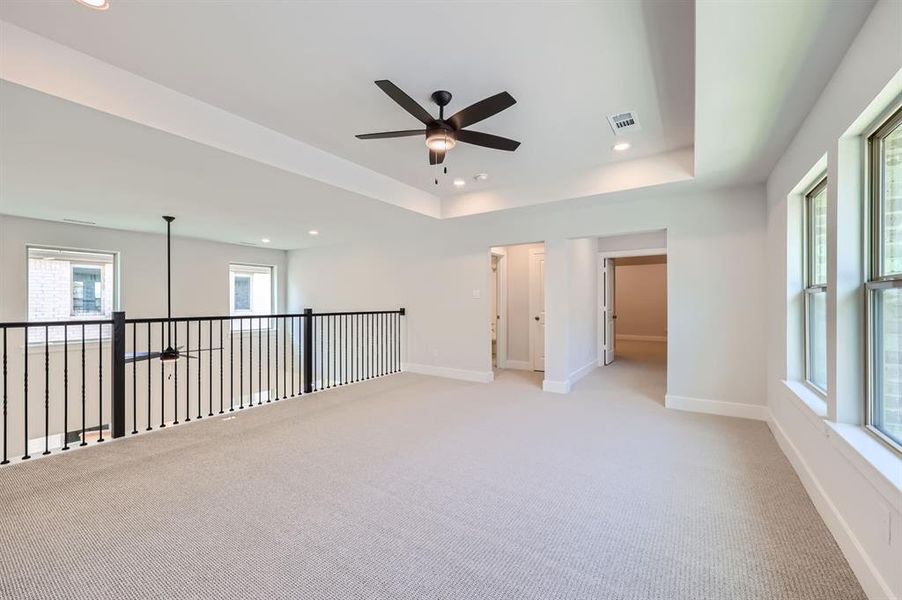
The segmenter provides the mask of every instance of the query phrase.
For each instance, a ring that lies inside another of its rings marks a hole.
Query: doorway
[[[599,257],[599,347],[603,348],[599,362],[601,366],[610,366],[620,357],[636,360],[658,360],[666,355],[667,329],[667,256],[659,250],[618,253],[614,256],[603,253]]]
[[[527,377],[530,381],[536,378],[536,384],[541,385],[540,373],[545,369],[545,294],[544,243],[533,243],[492,247],[490,251],[490,286],[491,291],[489,320],[492,368],[498,375],[505,371],[536,373]]]

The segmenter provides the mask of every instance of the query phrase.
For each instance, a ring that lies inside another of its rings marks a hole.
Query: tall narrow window
[[[895,448],[902,451],[902,108],[900,108],[868,138],[869,165],[869,210],[871,233],[869,276],[866,286],[868,314],[868,401],[866,410],[868,427]]]
[[[827,322],[826,316],[827,254],[827,179],[824,177],[806,193],[804,198],[805,224],[805,327],[806,381],[820,392],[825,393],[827,389],[827,353],[826,344]]]
[[[273,289],[273,267],[263,266],[232,264],[230,268],[230,314],[235,316],[248,315],[266,315],[271,314],[275,311]]]

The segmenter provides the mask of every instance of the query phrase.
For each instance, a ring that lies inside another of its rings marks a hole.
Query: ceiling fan
[[[445,119],[444,108],[450,103],[452,96],[450,92],[442,90],[433,92],[431,98],[439,108],[439,118],[435,118],[424,108],[389,80],[379,80],[374,83],[410,114],[422,122],[425,128],[419,129],[363,134],[356,135],[357,139],[381,139],[424,135],[429,154],[429,165],[441,164],[444,160],[446,152],[453,148],[457,141],[499,150],[515,151],[521,142],[490,134],[469,130],[465,128],[492,116],[515,104],[516,100],[506,91],[484,99],[464,109]]]
[[[174,362],[183,357],[194,359],[199,358],[182,351],[184,347],[173,348],[172,343],[171,290],[171,224],[176,218],[168,215],[162,217],[167,223],[167,345],[164,351],[158,352],[139,352],[131,354],[126,354],[126,363],[159,358],[164,363]],[[198,349],[201,350],[212,350],[210,349]]]

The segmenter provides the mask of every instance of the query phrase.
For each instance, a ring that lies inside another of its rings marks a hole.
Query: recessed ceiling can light
[[[486,173],[479,173],[474,176],[475,181],[486,181],[489,177],[490,176]]]
[[[308,231],[308,234],[312,236],[316,236],[319,235],[319,231],[314,229]]]
[[[624,151],[630,148],[630,143],[626,142],[619,142],[613,146],[613,150],[617,151],[619,152]]]
[[[262,238],[261,241],[262,243],[266,244],[270,243],[271,240],[268,238]]]
[[[96,10],[107,10],[110,5],[109,0],[76,0],[77,3],[81,4]]]
[[[457,187],[462,187],[467,184],[465,180],[460,178],[457,178],[453,180],[453,185]]]

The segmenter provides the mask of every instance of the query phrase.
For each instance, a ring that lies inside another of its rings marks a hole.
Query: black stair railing
[[[295,314],[214,316],[140,319],[127,319],[124,312],[114,312],[111,319],[72,321],[0,323],[0,392],[2,396],[2,466],[15,456],[24,461],[38,453],[42,455],[180,424],[396,373],[401,370],[402,320],[406,312],[402,310],[315,313],[311,308]],[[180,351],[178,360],[161,361],[161,355],[169,344]]]

